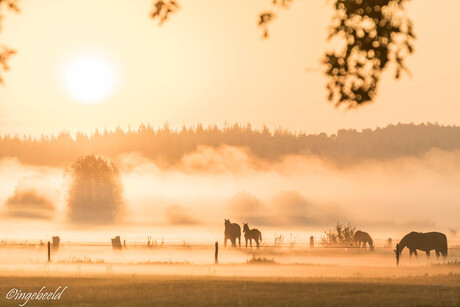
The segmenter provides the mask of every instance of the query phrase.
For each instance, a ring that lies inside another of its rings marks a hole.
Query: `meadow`
[[[0,292],[4,294],[14,287],[28,291],[38,291],[44,284],[49,289],[55,289],[61,286],[69,286],[59,302],[47,301],[29,301],[29,306],[123,306],[178,305],[231,306],[237,305],[256,306],[377,306],[460,306],[460,273],[427,276],[427,275],[392,278],[347,277],[343,278],[320,277],[314,278],[294,278],[264,277],[260,278],[224,277],[142,276],[132,276],[54,277],[33,276],[27,277],[0,277]],[[7,301],[3,295],[1,300],[3,306],[17,306],[17,301]]]
[[[24,292],[37,292],[44,286],[53,291],[59,287],[68,287],[59,301],[30,301],[24,306],[125,306],[176,305],[233,306],[238,305],[255,306],[460,306],[460,249],[452,247],[445,262],[434,257],[428,260],[425,255],[410,259],[407,253],[402,255],[400,266],[396,266],[393,248],[376,248],[374,252],[352,248],[265,246],[259,249],[220,248],[218,264],[213,264],[214,248],[210,245],[166,245],[158,247],[135,245],[116,250],[106,245],[63,245],[52,251],[52,262],[46,262],[46,247],[11,245],[0,247],[0,301],[2,306],[16,306],[24,301],[6,299],[7,294],[13,287]]]

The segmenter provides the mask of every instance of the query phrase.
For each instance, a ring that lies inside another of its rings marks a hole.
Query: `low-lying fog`
[[[66,203],[69,180],[64,169],[23,165],[13,157],[0,160],[0,193],[1,215],[0,240],[49,240],[51,235],[59,235],[63,241],[103,241],[109,243],[109,238],[118,235],[132,242],[146,242],[149,235],[154,240],[169,242],[207,242],[222,241],[225,217],[236,223],[248,222],[250,227],[261,229],[265,244],[273,242],[275,234],[284,234],[286,241],[307,242],[311,234],[318,240],[324,230],[332,228],[337,222],[350,223],[370,233],[374,238],[383,240],[389,237],[396,239],[411,231],[439,231],[449,234],[448,229],[459,227],[460,197],[458,190],[460,175],[460,151],[432,150],[420,157],[409,157],[383,161],[366,161],[344,167],[316,156],[292,155],[275,162],[258,158],[242,148],[225,146],[217,148],[203,147],[185,157],[174,167],[165,167],[135,154],[121,156],[114,162],[120,170],[124,192],[125,212],[120,223],[108,225],[77,225],[68,221]]]

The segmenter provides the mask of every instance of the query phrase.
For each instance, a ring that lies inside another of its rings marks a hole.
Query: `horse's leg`
[[[413,250],[409,250],[409,255],[411,260],[413,254]]]
[[[239,244],[240,249],[241,247],[241,234],[238,238]]]
[[[226,235],[224,238],[224,247],[228,246],[227,245],[227,242],[228,238]]]
[[[435,250],[436,254],[437,261],[439,261],[440,253],[440,251],[439,250]]]
[[[250,238],[250,246],[252,250],[252,238]]]
[[[248,246],[248,239],[249,238],[245,237],[245,241],[246,249]]]
[[[418,257],[417,250],[413,250],[415,251],[413,252],[417,260],[418,260]]]
[[[257,248],[259,248],[259,240],[257,237],[255,240],[256,242]]]
[[[427,258],[429,261],[430,257],[430,251],[428,251],[430,250],[426,251]]]

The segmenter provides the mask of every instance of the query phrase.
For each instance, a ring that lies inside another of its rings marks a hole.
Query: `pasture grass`
[[[54,290],[59,286],[68,286],[60,301],[30,301],[24,306],[193,306],[460,306],[460,274],[445,274],[432,276],[427,275],[396,278],[379,278],[375,279],[354,277],[340,278],[282,278],[274,277],[254,278],[155,276],[107,276],[85,277],[0,277],[0,306],[19,306],[20,301],[6,300],[5,295],[12,288],[20,289],[24,292],[35,292],[45,285],[47,290]]]

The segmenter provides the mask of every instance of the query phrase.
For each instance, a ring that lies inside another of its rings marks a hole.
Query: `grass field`
[[[428,275],[397,278],[361,278],[357,277],[341,278],[310,278],[304,279],[294,278],[254,278],[155,276],[38,277],[0,277],[0,291],[2,295],[0,302],[1,306],[17,306],[25,301],[6,300],[5,295],[12,288],[20,289],[24,292],[38,292],[43,286],[53,291],[60,286],[68,286],[60,301],[29,301],[25,306],[119,306],[182,305],[219,306],[234,306],[238,305],[253,306],[460,306],[460,274],[446,274],[433,276]]]
[[[329,249],[325,248],[305,249],[264,249],[258,250],[222,249],[219,259],[224,263],[213,264],[213,249],[206,247],[171,247],[159,249],[131,248],[115,251],[107,247],[64,247],[52,254],[54,260],[48,263],[43,260],[43,250],[38,248],[0,248],[0,306],[105,306],[306,306],[460,306],[460,271],[459,250],[452,249],[447,261],[433,257],[429,259],[423,256],[412,259],[405,254],[401,259],[401,265],[396,267],[392,249],[377,249],[372,253],[356,249]],[[43,286],[47,287],[41,292],[53,292],[60,286],[67,287],[60,300],[42,301],[30,300],[24,305],[25,301],[5,298],[13,288],[25,293],[38,292]],[[267,261],[246,261],[253,258]]]

